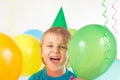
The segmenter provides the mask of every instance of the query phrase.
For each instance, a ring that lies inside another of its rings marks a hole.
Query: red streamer
[[[112,5],[113,11],[114,9],[114,15],[113,13],[112,18],[114,21],[114,25],[113,23],[112,27],[114,30],[115,31],[114,34],[117,34],[117,29],[115,27],[117,24],[117,19],[115,17],[117,14],[116,2],[117,3],[116,1],[118,1],[116,0],[115,1]]]

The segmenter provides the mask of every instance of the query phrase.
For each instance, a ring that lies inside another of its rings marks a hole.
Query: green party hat
[[[62,7],[61,7],[52,25],[52,27],[54,27],[59,26],[65,28],[63,29],[67,29],[67,25],[65,19]]]

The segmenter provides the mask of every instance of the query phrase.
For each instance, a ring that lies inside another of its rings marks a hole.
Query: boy
[[[76,77],[71,71],[66,68],[66,67],[68,63],[68,56],[67,49],[68,51],[68,46],[71,36],[69,32],[61,27],[58,26],[58,27],[51,28],[46,31],[43,35],[43,36],[41,40],[41,53],[43,61],[46,67],[47,68],[45,68],[34,74],[28,79],[31,80],[81,80],[77,78]]]

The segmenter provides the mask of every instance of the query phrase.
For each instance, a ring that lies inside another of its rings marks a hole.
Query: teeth
[[[60,58],[58,57],[49,57],[52,58]]]

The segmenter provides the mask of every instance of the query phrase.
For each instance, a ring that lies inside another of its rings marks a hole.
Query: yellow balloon
[[[20,34],[22,35],[18,35],[14,37],[15,40],[19,46],[22,52],[23,58],[22,72],[21,75],[24,76],[29,76],[41,69],[43,68],[43,64],[40,52],[40,41],[38,40],[34,37],[30,35],[26,34]]]
[[[22,66],[22,53],[20,49],[13,39],[8,36],[8,35],[1,33],[0,34],[0,80],[18,80],[19,77],[21,72]]]
[[[68,29],[68,30],[73,37],[74,33],[78,30],[71,28]]]

